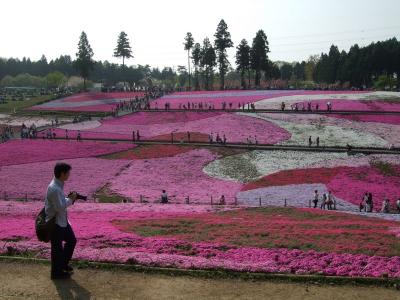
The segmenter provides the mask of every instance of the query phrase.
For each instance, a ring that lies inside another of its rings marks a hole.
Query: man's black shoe
[[[73,272],[74,271],[73,267],[72,267],[69,265],[68,264],[66,268],[63,269],[67,272]]]
[[[63,272],[58,274],[53,274],[51,275],[51,279],[69,279],[71,276],[71,274],[67,272]]]

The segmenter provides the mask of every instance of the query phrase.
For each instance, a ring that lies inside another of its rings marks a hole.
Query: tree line
[[[329,52],[311,56],[307,61],[289,63],[277,61],[273,62],[268,57],[270,50],[267,36],[262,29],[257,32],[251,43],[244,39],[236,46],[235,61],[235,69],[229,62],[227,50],[234,46],[227,23],[222,19],[217,26],[213,41],[206,36],[201,43],[195,41],[193,36],[189,31],[184,38],[184,49],[187,53],[187,66],[178,66],[177,70],[167,67],[162,70],[145,65],[127,66],[126,61],[134,56],[127,34],[122,31],[118,36],[113,55],[122,59],[122,64],[93,60],[94,51],[91,47],[86,33],[82,32],[79,39],[77,52],[74,59],[68,55],[62,55],[58,58],[48,61],[44,55],[37,61],[32,61],[28,58],[19,59],[9,58],[0,58],[0,86],[31,86],[52,88],[64,86],[69,77],[80,76],[83,80],[84,89],[88,79],[95,82],[101,82],[106,86],[112,86],[119,82],[127,83],[131,87],[139,85],[163,85],[169,88],[204,89],[214,89],[217,81],[220,89],[232,88],[275,87],[272,82],[280,81],[284,83],[278,87],[284,88],[295,83],[297,87],[315,87],[334,86],[339,88],[359,87],[400,88],[400,42],[395,38],[370,44],[364,47],[353,45],[348,52],[339,50],[337,46],[331,45]]]
[[[373,42],[366,46],[362,47],[356,44],[351,47],[348,52],[339,50],[337,46],[332,45],[328,53],[324,53],[312,56],[306,61],[291,63],[281,63],[279,70],[281,79],[286,80],[313,81],[321,86],[328,85],[346,88],[354,87],[359,88],[368,88],[372,87],[381,88],[387,88],[391,89],[396,85],[398,90],[400,86],[400,42],[395,37],[384,41]]]
[[[187,33],[184,40],[184,48],[188,53],[188,76],[189,88],[191,90],[190,57],[194,66],[195,91],[201,89],[201,82],[206,90],[212,89],[214,77],[214,70],[217,66],[218,71],[217,74],[219,78],[219,88],[222,90],[226,88],[225,79],[227,74],[235,71],[240,73],[242,88],[249,88],[251,84],[251,77],[254,73],[254,84],[259,87],[263,73],[267,77],[271,76],[274,65],[268,58],[269,48],[268,38],[263,30],[259,30],[255,35],[251,47],[244,38],[236,49],[236,70],[232,69],[231,65],[228,59],[227,49],[234,47],[230,32],[228,30],[228,26],[222,18],[217,27],[214,37],[213,44],[208,37],[204,38],[202,44],[195,42],[191,32]],[[248,77],[248,81],[244,80]]]

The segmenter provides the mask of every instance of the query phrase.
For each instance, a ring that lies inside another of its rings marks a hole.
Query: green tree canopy
[[[227,58],[227,53],[226,49],[233,47],[233,43],[231,39],[231,36],[228,30],[228,26],[223,19],[219,23],[216,32],[214,35],[215,39],[214,46],[215,44],[215,49],[217,53],[217,57],[219,69],[220,81],[220,88],[221,90],[225,89],[225,75],[227,71],[230,64]]]
[[[90,71],[93,68],[94,62],[92,58],[94,54],[92,49],[89,43],[86,33],[83,31],[80,36],[79,42],[78,45],[78,51],[76,54],[77,59],[76,57],[75,65],[84,81],[84,89],[86,89],[86,81],[89,75]]]

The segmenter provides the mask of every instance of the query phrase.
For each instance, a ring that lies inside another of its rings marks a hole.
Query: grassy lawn
[[[13,114],[15,108],[15,110],[17,114],[21,113],[23,110],[28,108],[48,101],[53,99],[55,97],[52,95],[43,95],[45,96],[40,96],[32,98],[28,100],[17,101],[19,100],[14,101],[10,99],[8,99],[6,103],[2,104],[0,104],[0,113]]]
[[[393,256],[400,256],[400,240],[391,232],[391,228],[398,226],[398,223],[389,221],[352,215],[341,213],[323,212],[319,210],[287,208],[254,208],[215,213],[195,214],[191,216],[162,218],[152,218],[137,220],[114,220],[113,224],[123,231],[134,232],[144,237],[152,237],[161,236],[177,238],[189,242],[214,242],[233,247],[281,248],[322,251],[342,253]]]

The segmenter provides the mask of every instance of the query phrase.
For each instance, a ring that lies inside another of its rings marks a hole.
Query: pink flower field
[[[229,91],[210,91],[188,92],[180,92],[165,96],[151,104],[152,109],[157,107],[160,109],[164,108],[165,103],[169,103],[172,109],[176,109],[185,104],[187,108],[189,102],[198,104],[203,102],[203,107],[213,106],[219,109],[222,107],[222,103],[232,103],[232,108],[238,109],[238,104],[243,105],[241,104],[254,103],[263,100],[273,100],[286,97],[293,97],[298,96],[302,97],[320,95],[322,100],[325,95],[339,95],[343,93],[356,95],[366,93],[364,92],[338,91],[313,91],[291,90],[260,90],[256,91],[250,90],[233,90]],[[275,106],[274,109],[279,108],[279,106]]]
[[[94,128],[81,130],[82,136],[88,138],[103,138],[132,139],[132,130],[139,130],[141,137],[145,139],[149,139],[164,135],[167,135],[165,139],[170,140],[170,136],[171,132],[178,133],[184,133],[188,132],[208,135],[213,133],[215,139],[217,132],[222,137],[224,133],[228,141],[233,142],[245,142],[249,136],[257,136],[259,143],[275,144],[290,138],[290,134],[285,130],[269,122],[235,114],[210,112],[205,113],[191,112],[179,113],[179,117],[174,118],[178,113],[172,114],[168,112],[144,112],[140,113],[129,115],[116,119],[102,121],[102,125]],[[58,136],[64,136],[64,130],[55,130]],[[69,131],[69,136],[74,139],[77,132]]]
[[[78,158],[93,157],[121,151],[132,149],[134,146],[128,143],[114,143],[92,142],[79,143],[75,141],[43,140],[13,140],[6,143],[0,144],[0,151],[1,155],[0,162],[0,167],[4,166],[43,162],[52,160],[56,160]]]
[[[49,102],[39,105],[31,107],[30,110],[49,111],[70,111],[93,112],[107,112],[112,111],[113,107],[119,102],[128,101],[136,97],[136,96],[140,97],[144,96],[144,92],[115,92],[109,93],[93,92],[91,93],[81,93]]]
[[[398,223],[394,222],[342,214],[334,212],[326,213],[305,209],[239,209],[215,212],[205,207],[198,207],[194,209],[189,205],[174,206],[125,204],[114,211],[115,205],[78,203],[70,210],[70,219],[78,240],[74,259],[192,269],[222,269],[239,271],[372,277],[400,277],[399,241],[393,228],[398,228]],[[37,203],[0,202],[0,253],[19,253],[39,257],[49,257],[49,245],[36,241],[32,218],[41,206]]]
[[[236,182],[220,180],[207,176],[202,170],[203,166],[217,158],[217,155],[208,150],[200,149],[169,157],[138,160],[132,161],[127,169],[123,170],[121,174],[110,181],[110,189],[119,194],[138,201],[141,195],[146,197],[152,202],[160,198],[163,188],[167,191],[172,201],[184,202],[184,200],[188,195],[192,202],[199,203],[209,203],[212,196],[216,203],[222,194],[232,201],[236,193],[240,190],[241,184]]]
[[[76,260],[133,264],[154,267],[309,275],[390,278],[400,278],[400,215],[395,210],[395,202],[400,196],[400,161],[397,153],[368,155],[361,153],[329,152],[323,147],[350,144],[366,147],[387,147],[391,144],[400,146],[400,123],[398,115],[360,115],[263,113],[257,114],[231,113],[223,110],[170,112],[161,110],[168,101],[173,109],[188,103],[201,103],[219,108],[224,102],[236,109],[239,103],[257,103],[258,107],[278,108],[282,98],[289,104],[310,100],[319,102],[321,107],[327,100],[333,103],[334,109],[388,111],[400,109],[388,93],[339,91],[236,91],[182,92],[168,95],[151,103],[158,111],[138,112],[119,117],[63,125],[55,129],[58,138],[64,138],[67,128],[69,140],[15,139],[0,144],[0,254],[45,258],[50,258],[50,246],[37,240],[34,229],[34,217],[42,208],[46,189],[53,176],[55,162],[64,161],[72,166],[71,178],[65,183],[65,193],[75,190],[89,197],[87,202],[79,201],[69,208],[68,216],[78,240],[74,256]],[[135,97],[136,93],[84,93],[42,104],[37,110],[108,111],[117,103]],[[209,134],[227,137],[227,142],[245,143],[249,137],[257,137],[258,143],[274,145],[307,145],[308,135],[320,137],[322,146],[317,151],[267,150],[187,144],[189,131],[191,141],[208,141]],[[326,210],[309,208],[315,189],[321,194],[331,191],[337,210]],[[373,193],[373,213],[360,212],[358,206],[365,192]],[[132,131],[139,132],[142,140],[170,141],[173,132],[174,144],[132,143]],[[382,202],[387,196],[390,201],[390,213],[381,213]],[[167,191],[169,204],[160,204],[162,189]],[[89,141],[84,138],[121,139],[113,142]],[[75,141],[79,130],[84,140]],[[218,202],[223,194],[226,203]]]

